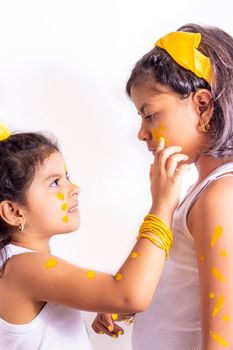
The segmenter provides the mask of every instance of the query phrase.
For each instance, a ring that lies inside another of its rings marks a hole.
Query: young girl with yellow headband
[[[219,28],[188,24],[166,35],[156,42],[155,47],[137,62],[127,83],[127,92],[141,117],[141,125],[138,136],[153,154],[157,151],[159,137],[163,136],[165,140],[165,149],[174,146],[181,146],[184,153],[189,156],[188,163],[194,163],[198,172],[198,180],[189,190],[186,196],[174,213],[172,227],[174,242],[150,307],[144,313],[136,314],[132,340],[133,350],[208,350],[233,349],[233,242],[232,219],[233,189],[233,38]],[[110,324],[114,327],[112,317],[107,314],[99,314],[93,324],[93,328],[97,331],[104,325]],[[156,277],[156,269],[151,277]],[[124,319],[124,315],[119,315],[119,319]]]
[[[55,141],[38,133],[12,133],[4,126],[0,124],[0,261],[0,349],[5,350],[65,350],[90,350],[91,345],[79,310],[96,311],[130,314],[144,310],[150,303],[165,261],[168,257],[173,240],[170,228],[173,212],[178,203],[182,176],[189,166],[181,163],[187,160],[187,156],[181,153],[181,148],[174,146],[164,149],[164,141],[162,137],[150,172],[151,182],[152,205],[139,230],[136,243],[126,260],[114,276],[109,274],[78,267],[51,254],[49,243],[51,236],[75,231],[79,226],[79,208],[78,203],[79,187],[70,182],[63,157]],[[107,330],[114,338],[123,333],[117,325],[114,330],[110,328]]]

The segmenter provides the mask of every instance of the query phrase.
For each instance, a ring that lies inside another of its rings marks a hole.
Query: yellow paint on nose
[[[67,211],[68,207],[68,204],[67,203],[63,203],[61,206],[62,211]]]
[[[47,260],[45,264],[46,268],[49,269],[55,266],[56,264],[57,266],[57,260],[53,258],[51,258]]]
[[[68,223],[68,216],[66,214],[62,219],[64,223]]]
[[[211,248],[214,247],[217,241],[220,237],[222,234],[223,230],[221,226],[219,225],[220,226],[216,226],[214,229],[214,231],[212,235],[211,242]]]
[[[65,200],[65,197],[63,193],[59,192],[56,194],[56,195],[59,200]]]
[[[94,279],[96,275],[97,274],[93,271],[88,271],[86,275],[88,279]]]

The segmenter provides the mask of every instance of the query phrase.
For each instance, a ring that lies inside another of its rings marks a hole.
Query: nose
[[[78,196],[80,193],[80,187],[77,185],[73,183],[70,183],[70,195],[71,197],[75,195]]]
[[[151,139],[151,134],[142,124],[138,132],[138,139],[141,141],[146,141],[150,139]]]

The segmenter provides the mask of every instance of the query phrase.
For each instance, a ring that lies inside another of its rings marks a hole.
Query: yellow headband
[[[1,123],[0,124],[0,141],[2,141],[8,138],[11,134],[11,133],[7,126]]]
[[[201,34],[199,33],[182,32],[176,31],[178,32],[172,32],[166,35],[157,41],[154,46],[158,46],[167,51],[168,54],[181,66],[191,71],[196,75],[201,78],[205,79],[211,85],[211,66],[210,59],[199,51],[198,52],[198,47],[200,43],[201,39]]]

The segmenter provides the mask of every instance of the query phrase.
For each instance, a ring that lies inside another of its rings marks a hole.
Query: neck
[[[198,176],[197,185],[201,182],[213,171],[218,167],[226,163],[231,162],[233,161],[233,158],[215,158],[211,156],[201,155],[194,161],[194,163],[196,167],[198,172]]]
[[[12,238],[11,243],[15,245],[33,250],[38,251],[36,252],[51,254],[50,250],[49,241],[50,238],[38,238],[34,237],[33,240],[29,237],[27,237],[26,232],[24,233],[23,231],[23,235],[20,236],[18,233],[15,237],[13,234]]]

